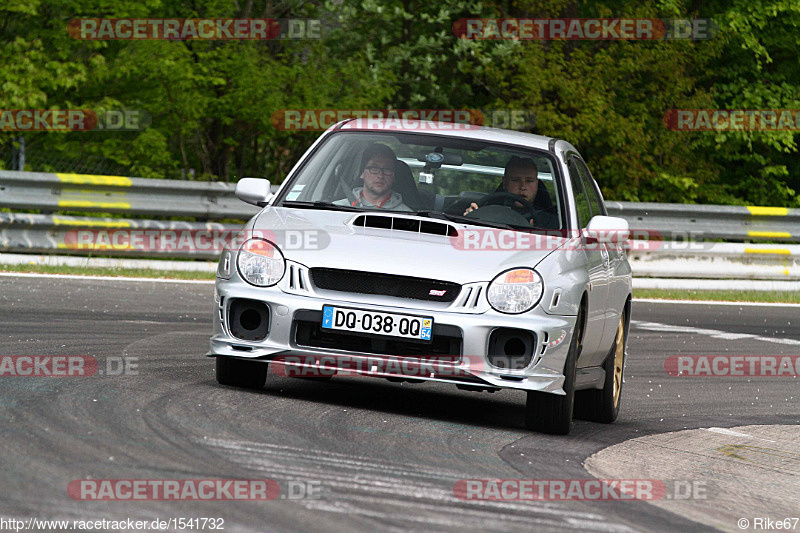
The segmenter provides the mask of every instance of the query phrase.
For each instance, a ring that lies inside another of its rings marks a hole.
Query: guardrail
[[[722,279],[791,281],[800,280],[800,245],[757,245],[738,243],[677,243],[667,242],[657,249],[651,249],[653,246],[637,246],[637,241],[632,241],[632,249],[628,254],[634,275],[638,277],[708,279]]]
[[[683,235],[689,240],[716,239],[740,241],[754,240],[789,241],[800,241],[800,209],[792,209],[776,207],[740,206],[614,202],[606,202],[607,209],[610,215],[625,218],[629,223],[632,230],[645,232],[649,231],[662,232],[666,235]]]
[[[213,260],[218,258],[226,242],[232,242],[235,236],[241,229],[241,225],[214,223],[79,217],[52,215],[0,213],[0,251],[11,252],[53,254],[83,254],[140,257],[174,257]]]
[[[40,210],[44,213],[67,211],[118,213],[170,217],[183,216],[211,220],[229,218],[246,220],[258,212],[257,208],[239,201],[234,195],[235,185],[212,182],[197,182],[73,174],[0,171],[0,207]],[[616,202],[607,202],[608,214],[625,218],[636,233],[661,232],[666,237],[677,234],[689,240],[716,239],[739,241],[757,240],[786,241],[800,241],[800,209],[768,207]]]
[[[219,255],[218,245],[203,249],[197,246],[160,246],[160,241],[145,247],[121,243],[81,245],[76,239],[76,230],[141,230],[165,239],[188,235],[197,242],[204,242],[205,232],[218,236],[228,230],[235,231],[237,227],[216,222],[186,222],[65,216],[51,213],[62,211],[128,213],[132,215],[193,217],[205,220],[249,219],[259,209],[235,199],[234,185],[229,184],[101,176],[0,171],[0,207],[39,210],[44,214],[0,213],[0,251],[53,254],[108,255],[132,257],[170,257],[214,259]],[[607,202],[609,215],[625,218],[630,224],[634,238],[656,234],[668,240],[698,241],[720,239],[736,241],[800,241],[800,209],[760,207],[615,202]],[[800,246],[709,243],[694,247],[667,243],[666,247],[638,247],[634,244],[629,254],[635,275],[656,277],[763,279],[776,280],[800,280]]]
[[[72,211],[111,213],[126,213],[150,216],[179,217],[195,217],[204,219],[249,218],[258,212],[258,208],[243,203],[234,196],[235,185],[212,182],[197,182],[59,173],[47,173],[8,171],[0,171],[0,207],[19,209],[33,209],[45,212]]]

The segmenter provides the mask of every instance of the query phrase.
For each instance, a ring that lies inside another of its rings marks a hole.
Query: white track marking
[[[758,437],[754,437],[748,434],[743,433],[724,428],[714,427],[704,428],[707,431],[717,433],[733,436],[762,440],[768,442],[772,442],[774,443],[778,441],[767,439],[763,439]]]
[[[192,280],[174,279],[152,278],[126,277],[94,276],[51,274],[26,273],[0,272],[0,276],[5,277],[19,277],[40,278],[61,279],[84,280],[119,281],[156,282],[165,283],[213,284],[215,280]]]
[[[749,302],[727,301],[701,300],[681,300],[641,298],[633,298],[633,302],[650,303],[675,304],[706,305],[735,306],[758,306],[781,307],[800,307],[800,304],[790,303]]]
[[[751,334],[727,332],[718,330],[685,326],[681,326],[642,321],[631,321],[631,324],[636,328],[649,331],[672,333],[682,333],[708,336],[714,338],[726,340],[733,340],[748,339],[779,344],[790,345],[796,346],[800,344],[800,340],[781,338],[764,337]]]

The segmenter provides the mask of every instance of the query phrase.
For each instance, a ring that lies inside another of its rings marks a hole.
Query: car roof
[[[577,152],[573,146],[565,141],[549,137],[524,132],[460,123],[437,122],[395,118],[358,118],[344,121],[331,128],[338,130],[363,131],[384,131],[429,134],[523,146],[547,151],[556,150],[565,152],[572,150]]]

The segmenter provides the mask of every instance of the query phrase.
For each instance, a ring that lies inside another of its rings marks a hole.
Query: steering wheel
[[[513,208],[516,202],[520,203],[527,211],[526,219],[530,219],[534,218],[534,213],[538,211],[530,201],[519,195],[503,191],[497,191],[487,195],[476,203],[479,208],[488,205],[501,205],[506,207]]]

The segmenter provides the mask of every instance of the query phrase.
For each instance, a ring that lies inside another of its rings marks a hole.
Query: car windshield
[[[283,190],[277,205],[322,209],[403,212],[479,225],[509,227],[517,229],[562,229],[563,200],[557,183],[554,158],[549,152],[468,139],[411,133],[337,132],[328,137]]]

